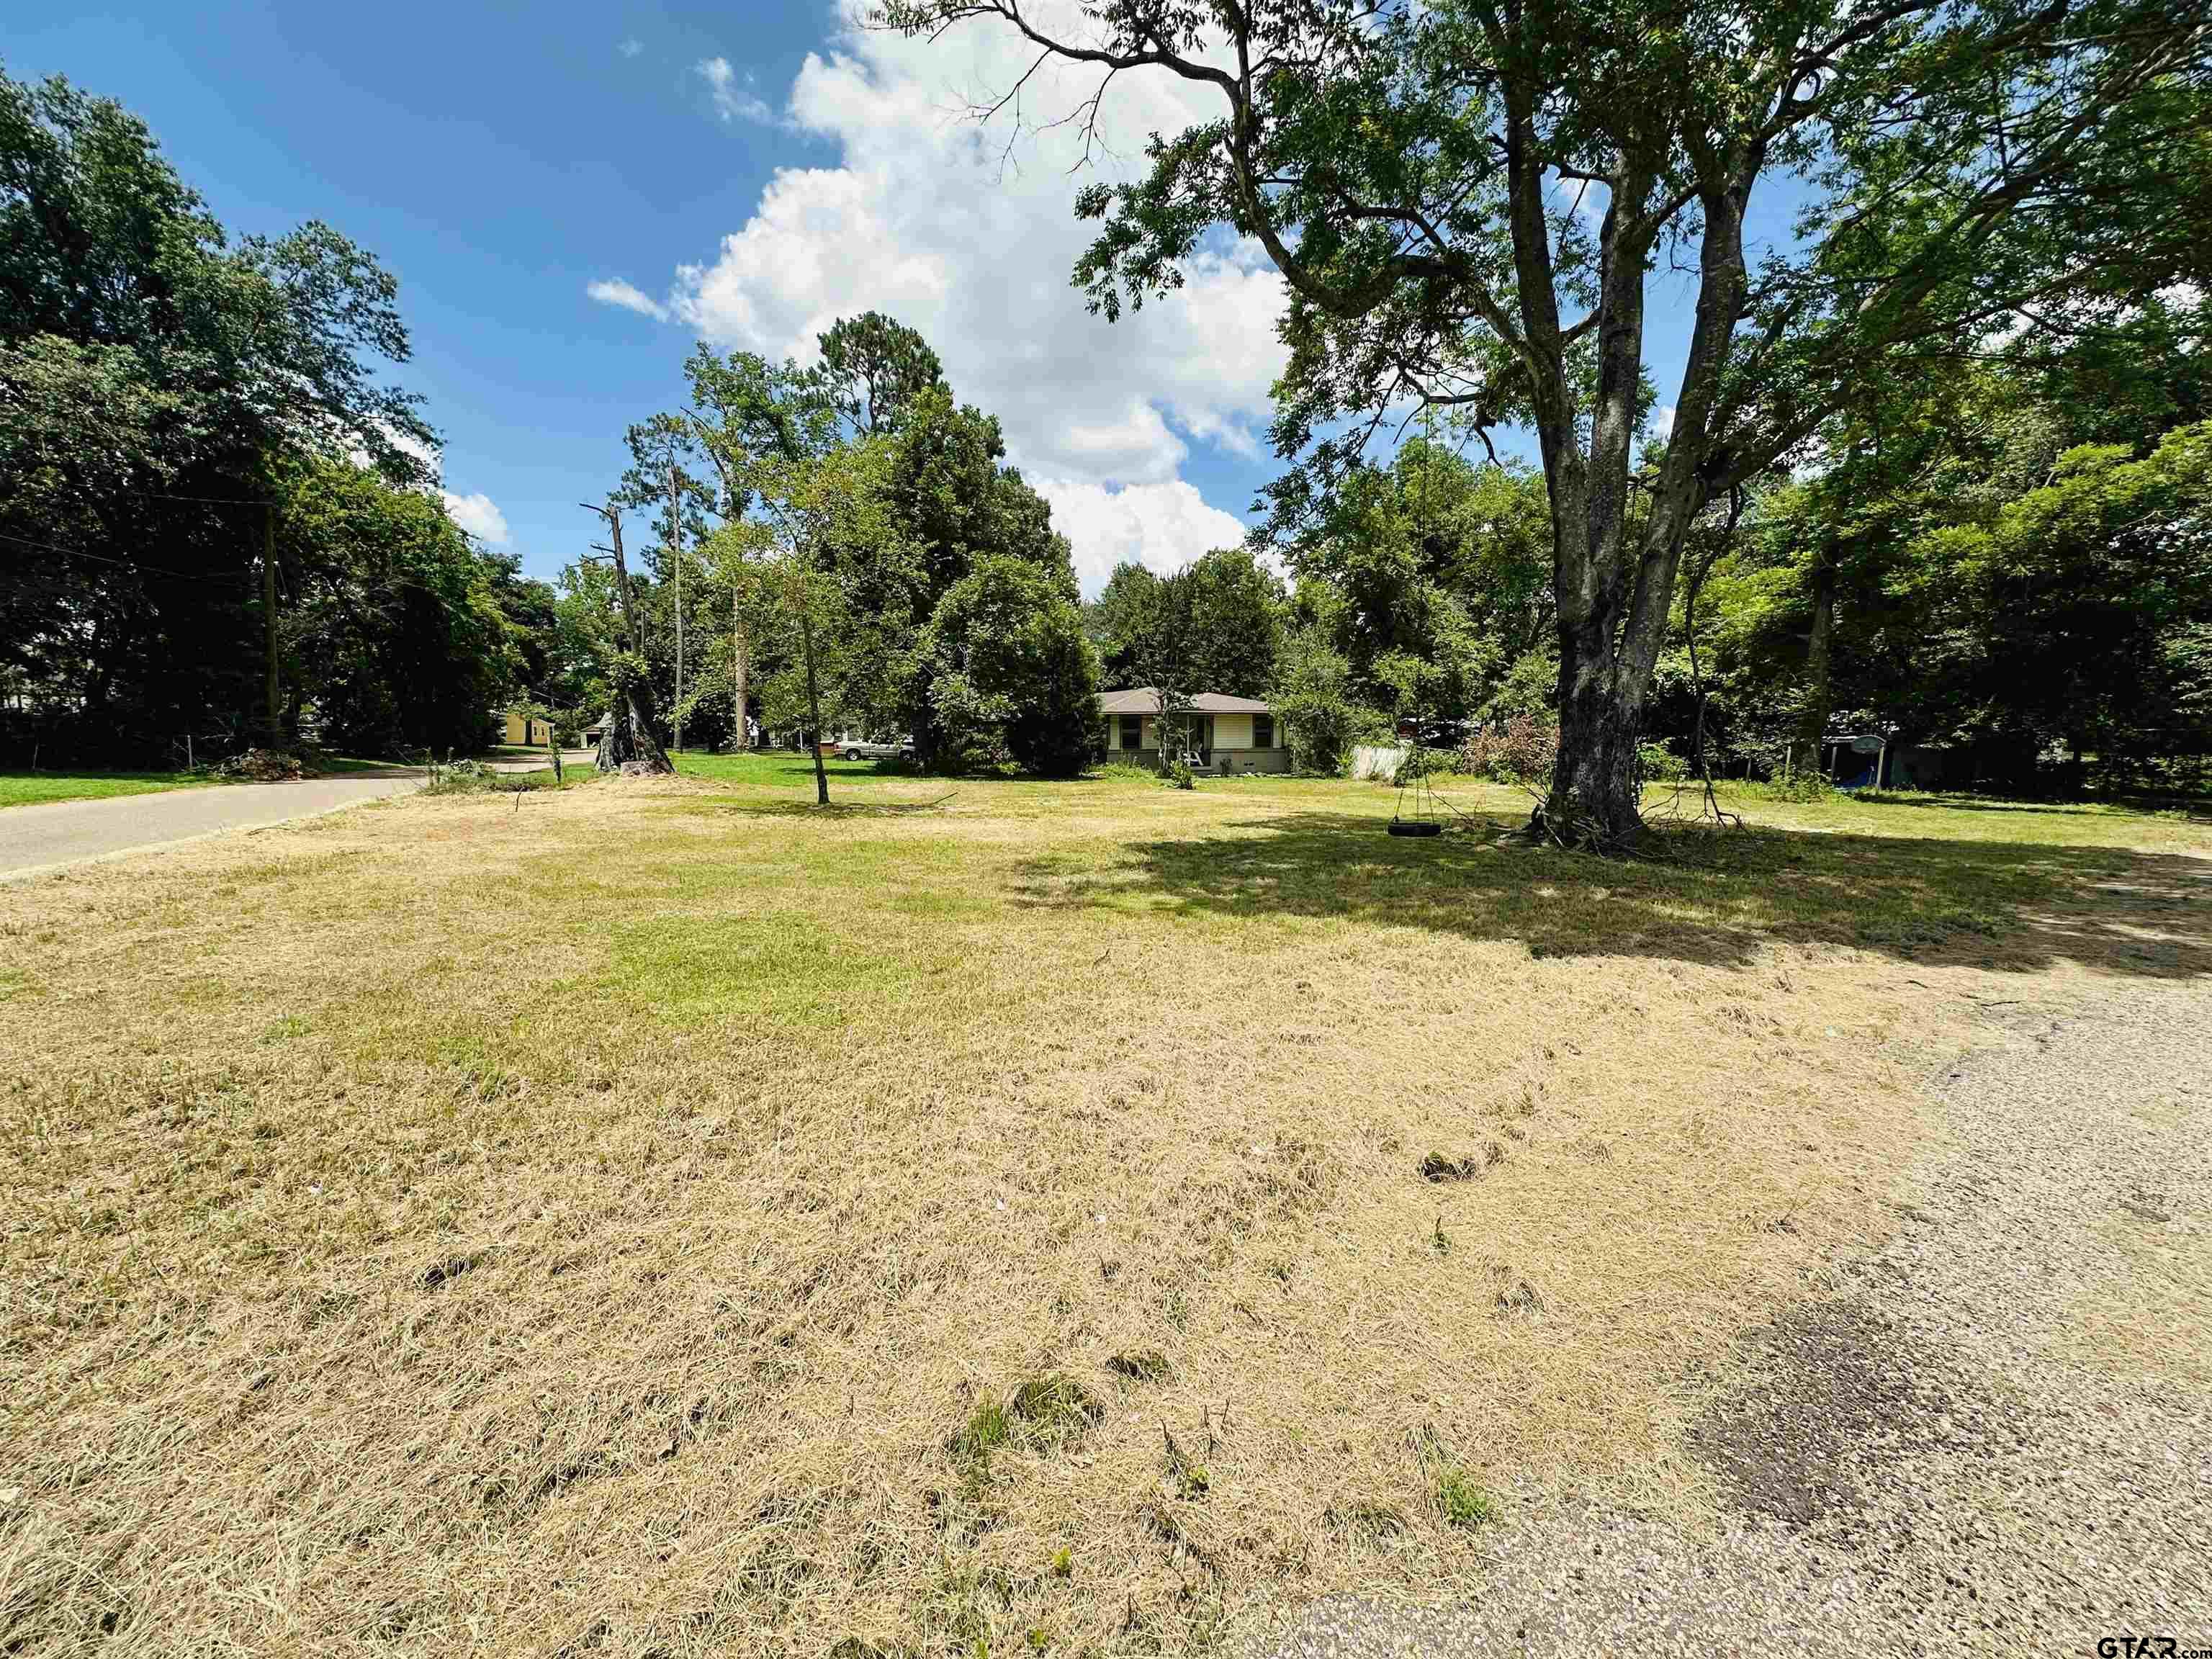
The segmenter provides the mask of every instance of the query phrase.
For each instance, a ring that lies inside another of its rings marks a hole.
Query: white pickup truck
[[[846,761],[878,760],[911,757],[915,752],[912,738],[903,737],[895,741],[847,738],[840,741],[837,746],[838,754]]]

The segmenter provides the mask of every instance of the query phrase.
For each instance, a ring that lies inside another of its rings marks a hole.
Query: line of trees
[[[637,687],[655,737],[708,747],[747,748],[758,730],[817,738],[845,731],[911,736],[919,764],[940,771],[1018,768],[1039,775],[1073,775],[1097,747],[1098,661],[1085,633],[1069,550],[1042,497],[1009,465],[997,419],[955,398],[935,353],[914,330],[876,313],[840,320],[819,337],[819,361],[810,367],[700,345],[685,363],[689,403],[629,429],[629,465],[607,508],[646,514],[648,532],[627,585],[640,623],[632,640],[622,618],[622,575],[609,566],[580,562],[562,574],[541,696],[574,718],[618,706],[625,684]],[[686,647],[678,687],[678,588]],[[633,757],[603,744],[602,765]]]
[[[353,751],[475,747],[486,738],[488,712],[533,672],[534,639],[553,596],[456,527],[434,490],[435,438],[416,398],[380,376],[409,357],[394,279],[366,252],[321,222],[276,237],[231,238],[167,161],[141,120],[58,77],[33,85],[0,74],[0,741],[13,759],[163,762],[261,744],[296,746],[304,724]]]
[[[2212,786],[2212,414],[2202,302],[2151,303],[2121,333],[1913,384],[1842,450],[1742,491],[1733,529],[1708,518],[1688,544],[1689,574],[1672,611],[1644,730],[1645,770],[1705,765],[1717,774],[1770,777],[1820,767],[1827,735],[1864,732],[1953,751],[1945,781],[2021,792],[2195,793]],[[1554,720],[1557,673],[1543,492],[1529,473],[1414,443],[1386,465],[1351,473],[1314,532],[1287,548],[1297,580],[1281,611],[1272,691],[1304,764],[1331,769],[1352,742],[1409,724],[1429,734],[1501,729],[1516,719]]]
[[[1709,578],[1695,618],[1677,615],[1677,638],[1693,623],[1710,665],[1715,735],[1729,760],[1771,771],[1788,750],[1802,762],[1829,729],[1876,731],[1972,751],[1972,776],[2002,787],[2172,791],[2212,786],[2212,362],[2203,297],[2180,294],[2152,299],[2113,325],[2081,337],[2023,338],[2001,360],[1887,388],[1819,470],[1767,484]],[[1686,696],[1686,653],[1678,644],[1666,665],[1677,720]]]

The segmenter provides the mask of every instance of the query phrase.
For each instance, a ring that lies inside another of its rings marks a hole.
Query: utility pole
[[[683,596],[680,517],[677,466],[672,459],[668,469],[671,552],[675,571],[675,626],[676,655],[674,721],[674,747],[678,753],[682,751],[684,653]]]
[[[267,740],[273,748],[278,744],[282,721],[276,607],[277,590],[275,556],[275,507],[274,501],[264,503],[262,568],[262,595],[264,626],[264,690]]]

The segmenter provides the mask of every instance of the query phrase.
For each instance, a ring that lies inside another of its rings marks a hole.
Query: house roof
[[[1210,714],[1262,714],[1271,712],[1271,706],[1267,701],[1212,692],[1196,692],[1179,700],[1174,711]],[[1101,712],[1107,714],[1156,714],[1160,712],[1159,691],[1154,687],[1139,687],[1098,693]]]

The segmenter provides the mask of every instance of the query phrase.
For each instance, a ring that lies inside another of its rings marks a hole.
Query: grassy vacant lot
[[[1708,1482],[1683,1433],[1734,1334],[1820,1283],[1830,1250],[1880,1237],[1923,1126],[1914,1085],[1954,1041],[1959,989],[1991,975],[2207,972],[2154,919],[2198,888],[2212,830],[2175,818],[1915,802],[1753,809],[1763,827],[1725,840],[1679,833],[1661,860],[1616,865],[1471,836],[1389,839],[1389,791],[1349,784],[937,783],[834,765],[836,805],[817,812],[804,759],[690,759],[687,776],[544,793],[403,799],[281,830],[0,888],[0,1623],[18,1651],[631,1654],[1141,1652],[1199,1649],[1261,1606],[1349,1587],[1434,1595],[1469,1583],[1515,1504],[1573,1490],[1686,1515]],[[1499,825],[1522,813],[1507,791],[1467,789]]]

